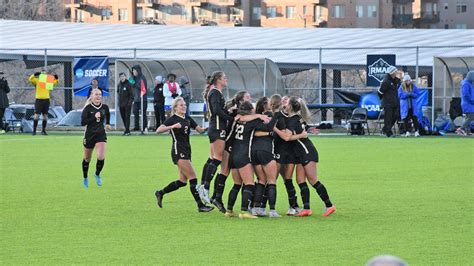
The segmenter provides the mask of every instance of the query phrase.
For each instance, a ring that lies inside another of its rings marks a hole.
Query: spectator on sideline
[[[413,126],[415,131],[415,138],[420,136],[418,129],[419,126],[418,121],[418,116],[420,119],[423,115],[419,114],[419,109],[417,105],[417,99],[420,93],[416,85],[412,83],[412,79],[408,73],[406,73],[403,78],[403,83],[399,86],[398,91],[398,95],[400,99],[400,116],[404,123],[404,129],[406,137],[410,136],[410,131],[409,124],[410,118],[413,122]]]
[[[372,258],[368,261],[366,265],[369,266],[408,266],[407,262],[406,262],[402,259],[401,258],[390,255],[380,255],[382,256],[377,256]]]
[[[45,74],[45,72],[36,72],[29,77],[29,81],[36,87],[35,98],[35,108],[34,119],[33,130],[32,135],[36,135],[36,131],[38,124],[39,119],[39,115],[42,114],[43,118],[42,123],[42,130],[41,135],[47,135],[46,130],[48,115],[49,108],[50,104],[50,91],[44,87],[40,87],[39,77],[41,73]],[[58,76],[54,74],[55,79],[53,84],[56,85],[59,83]],[[47,73],[50,74],[52,73]]]
[[[179,78],[179,82],[180,88],[182,93],[181,96],[184,100],[185,101],[188,108],[186,110],[186,116],[190,116],[190,109],[191,95],[190,88],[188,88],[189,83],[188,79],[184,76],[182,76]]]
[[[182,92],[180,88],[180,86],[176,81],[175,83],[176,78],[176,74],[171,73],[167,75],[167,80],[163,86],[163,92],[165,99],[165,110],[167,113],[170,112],[173,99],[174,99],[182,94]]]
[[[95,78],[93,78],[91,82],[91,87],[88,92],[87,98],[90,98],[91,93],[93,89],[99,89],[103,94],[103,89],[99,87],[99,82],[97,77]]]
[[[399,99],[397,94],[400,83],[400,79],[396,76],[398,71],[396,67],[391,66],[387,69],[387,73],[378,91],[381,97],[382,101],[382,106],[384,109],[384,126],[382,131],[388,138],[393,136],[392,128],[398,118]]]
[[[2,76],[0,79],[0,134],[4,134],[6,129],[3,120],[5,109],[9,106],[9,102],[7,94],[10,92],[10,88],[9,88],[7,80]],[[0,75],[3,75],[3,72],[0,72]]]
[[[457,129],[455,133],[465,136],[471,135],[471,124],[474,120],[474,71],[469,71],[466,76],[466,78],[462,81],[460,85],[461,89],[461,103],[462,111],[466,116],[462,127]]]
[[[163,93],[163,76],[159,75],[155,77],[155,84],[153,96],[154,100],[155,123],[156,129],[158,129],[162,123],[166,120],[164,103],[165,99]]]
[[[132,86],[126,77],[125,73],[120,73],[119,76],[120,81],[117,86],[117,90],[119,102],[120,115],[121,115],[125,130],[123,135],[128,136],[130,135],[130,121],[131,111],[133,103],[133,91]]]
[[[142,123],[143,127],[141,131],[147,130],[147,117],[146,113],[147,107],[147,83],[146,79],[142,73],[141,67],[139,65],[135,65],[132,67],[133,81],[133,95],[134,103],[133,107],[134,121],[134,131],[140,131],[140,107],[143,101],[142,114]],[[145,92],[143,96],[141,96],[141,90],[142,80],[144,86]]]

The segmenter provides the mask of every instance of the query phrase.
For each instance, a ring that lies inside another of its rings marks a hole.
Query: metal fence
[[[281,61],[275,60],[282,74],[283,83],[287,93],[304,97],[308,103],[333,103],[333,89],[361,91],[374,90],[378,88],[366,87],[366,55],[371,54],[397,54],[397,67],[404,72],[408,72],[417,83],[418,87],[431,89],[432,85],[432,55],[447,56],[461,50],[467,51],[466,57],[474,55],[474,46],[418,46],[416,47],[382,47],[283,49],[156,49],[18,49],[0,49],[0,55],[10,54],[23,55],[24,60],[13,60],[0,62],[0,70],[8,81],[12,91],[9,95],[11,102],[20,103],[34,103],[33,87],[28,82],[29,75],[46,68],[59,76],[59,85],[52,91],[52,100],[54,104],[61,105],[66,111],[82,108],[86,98],[74,96],[71,89],[73,83],[72,62],[74,56],[107,56],[118,59],[162,59],[179,60],[202,59],[210,60],[223,59],[231,60],[235,59],[278,58],[285,56],[286,59]],[[110,61],[109,90],[112,94],[104,100],[110,105],[115,107],[115,94],[116,82],[114,61]],[[324,120],[333,120],[332,114],[321,111],[314,118],[313,122],[317,123]],[[453,85],[458,88],[460,79],[465,73],[452,73],[455,81]],[[190,88],[196,91],[193,95],[200,95],[201,88]],[[148,90],[153,91],[153,81],[150,80]],[[290,58],[298,58],[299,64],[292,63]],[[432,110],[433,114],[441,109],[435,106]],[[198,96],[192,101],[202,101]],[[164,75],[168,73],[155,73]]]

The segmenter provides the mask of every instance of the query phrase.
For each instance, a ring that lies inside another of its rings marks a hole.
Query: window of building
[[[345,18],[345,6],[343,5],[334,5],[332,6],[331,7],[331,17],[334,18]]]
[[[186,20],[188,19],[188,13],[185,6],[181,6],[181,19]]]
[[[467,29],[467,25],[465,24],[456,24],[456,29]]]
[[[139,22],[143,20],[143,8],[139,7],[141,8],[137,8],[136,11],[136,21]]]
[[[221,10],[220,8],[212,8],[212,19],[216,19],[220,16]]]
[[[267,18],[275,18],[276,16],[276,7],[267,7]]]
[[[118,17],[119,21],[128,21],[128,10],[126,9],[118,9]]]
[[[305,4],[303,7],[303,16],[307,16],[308,14],[307,10],[307,6]]]
[[[356,16],[357,18],[361,18],[364,17],[363,12],[364,14],[363,10],[364,12],[364,6],[360,5],[356,5]]]
[[[111,16],[111,9],[107,8],[103,8],[101,11],[101,19],[104,20],[109,20]]]
[[[448,3],[444,3],[444,9],[447,10],[448,10]]]
[[[368,5],[367,10],[367,16],[370,17],[377,17],[377,6],[375,5]]]
[[[456,13],[460,14],[461,13],[466,13],[467,11],[467,5],[465,0],[457,0],[456,5]]]
[[[315,5],[313,8],[313,22],[317,22],[320,17],[322,17],[323,13],[322,15],[322,9],[320,5]]]
[[[256,20],[260,20],[261,18],[261,7],[253,7],[252,12],[252,19]]]
[[[286,17],[287,19],[291,19],[295,18],[296,14],[295,13],[295,6],[287,6],[286,9]]]

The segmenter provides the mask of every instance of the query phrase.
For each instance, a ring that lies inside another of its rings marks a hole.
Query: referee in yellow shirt
[[[34,122],[33,131],[32,135],[36,135],[36,131],[38,124],[39,118],[39,114],[42,114],[43,118],[42,123],[42,130],[41,135],[47,135],[46,130],[48,115],[49,108],[50,104],[50,92],[45,86],[41,87],[39,80],[40,72],[36,72],[29,77],[29,81],[36,87],[35,102],[35,107]],[[58,80],[58,76],[54,73],[54,86],[58,85],[59,81]]]

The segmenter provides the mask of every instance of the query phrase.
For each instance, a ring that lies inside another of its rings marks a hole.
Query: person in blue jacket
[[[400,100],[400,116],[403,121],[404,129],[406,132],[404,136],[408,137],[410,134],[409,124],[410,118],[413,122],[413,126],[415,131],[415,138],[420,136],[418,129],[418,118],[423,116],[419,114],[419,109],[417,105],[417,99],[420,93],[417,87],[412,81],[411,76],[407,73],[405,73],[402,84],[398,87],[398,96]]]
[[[461,128],[457,129],[456,133],[464,136],[471,135],[471,124],[474,120],[474,71],[469,71],[467,74],[465,79],[460,83],[461,93],[461,105],[463,114],[465,114],[465,119],[463,124]]]

